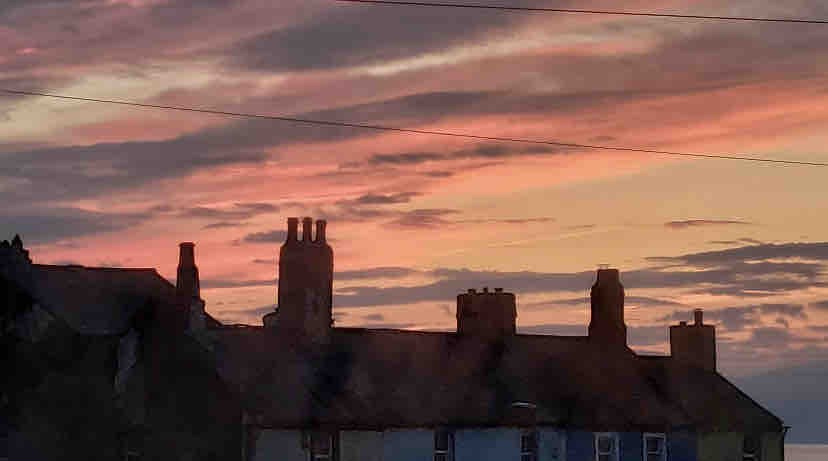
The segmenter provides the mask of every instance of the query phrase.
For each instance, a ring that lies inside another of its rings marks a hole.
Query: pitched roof
[[[635,354],[627,348],[605,348],[582,337],[516,335],[498,343],[484,342],[450,333],[333,328],[329,345],[321,348],[302,347],[261,326],[216,330],[218,372],[238,388],[248,411],[259,425],[275,427],[303,427],[328,424],[358,428],[431,426],[444,424],[486,426],[515,422],[513,403],[522,402],[537,405],[533,423],[610,430],[660,430],[688,425],[689,420],[680,408],[655,393],[644,375],[639,371]]]
[[[31,273],[32,281],[31,295],[39,303],[56,315],[64,320],[75,330],[84,334],[121,334],[127,330],[133,315],[141,308],[160,301],[175,302],[175,288],[153,269],[96,268],[72,265],[64,266],[33,264]]]
[[[677,403],[689,417],[695,427],[713,431],[781,431],[783,426],[782,421],[743,392],[719,373],[700,368],[674,360],[670,357],[660,356],[639,356],[641,370],[648,378],[656,392]]]

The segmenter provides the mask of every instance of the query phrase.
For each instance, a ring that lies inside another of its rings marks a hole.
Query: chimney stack
[[[597,272],[596,281],[591,290],[591,320],[589,326],[589,339],[596,342],[626,347],[627,341],[627,331],[624,319],[624,288],[620,281],[619,270],[601,267]]]
[[[200,297],[200,284],[198,270],[195,264],[194,251],[194,242],[183,242],[179,244],[180,248],[179,264],[177,273],[176,288],[177,295],[182,306],[186,309],[187,319],[187,329],[191,331],[199,331],[205,329],[205,303]]]
[[[333,321],[332,310],[333,250],[326,242],[326,223],[323,219],[316,222],[316,241],[312,237],[313,219],[308,217],[302,219],[302,240],[296,240],[297,218],[289,218],[287,239],[280,249],[278,267],[278,303],[276,315],[272,315],[268,322],[280,333],[311,342],[326,342]]]
[[[514,294],[505,292],[501,289],[491,292],[484,286],[482,293],[470,288],[466,293],[457,295],[457,333],[466,336],[492,340],[514,335],[516,331],[516,300]]]
[[[717,366],[715,334],[715,326],[703,324],[703,309],[694,309],[694,322],[691,326],[685,321],[681,321],[678,325],[670,326],[669,332],[670,340],[671,355],[675,360],[711,371],[715,371]]]
[[[194,242],[183,242],[179,244],[180,248],[180,254],[178,267],[176,287],[178,296],[182,299],[188,300],[191,299],[200,299],[199,275],[194,259]]]

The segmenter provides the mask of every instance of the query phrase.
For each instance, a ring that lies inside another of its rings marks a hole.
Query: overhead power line
[[[0,92],[9,95],[46,97],[67,100],[100,103],[127,106],[200,113],[241,118],[261,119],[315,125],[343,127],[372,130],[470,139],[551,146],[582,149],[633,152],[672,156],[749,161],[776,164],[827,167],[828,163],[764,158],[741,154],[709,153],[693,153],[642,148],[592,144],[547,140],[492,136],[437,130],[416,129],[339,121],[314,119],[262,114],[247,113],[190,107],[142,103],[122,100],[104,99],[56,94],[51,93],[5,89],[0,88]]]
[[[480,4],[476,3],[452,3],[417,1],[375,0],[335,0],[333,1],[391,6],[432,7],[473,9],[497,11],[582,14],[603,15],[632,16],[675,19],[729,21],[752,22],[814,24],[828,24],[828,20],[824,19],[771,18],[738,16],[702,15],[671,13],[660,13],[636,11],[577,9],[542,7],[530,7]]]

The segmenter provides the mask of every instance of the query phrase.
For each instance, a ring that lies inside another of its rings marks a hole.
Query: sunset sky
[[[276,258],[290,216],[326,218],[336,266],[334,306],[336,325],[453,330],[455,295],[469,288],[500,287],[517,294],[519,332],[584,335],[589,318],[588,291],[599,263],[620,268],[627,295],[626,315],[631,345],[640,352],[668,352],[667,325],[692,318],[691,310],[700,306],[717,329],[720,367],[727,376],[742,376],[780,367],[828,360],[828,168],[588,150],[331,127],[20,96],[0,95],[0,239],[20,232],[36,263],[152,267],[174,282],[179,241],[194,241],[208,311],[221,321],[258,324],[275,303]],[[828,26],[360,5],[323,0],[79,0],[75,1],[3,0],[0,4],[0,88],[221,110],[509,137],[820,162],[828,160]],[[509,1],[507,4],[792,18],[828,18],[828,3],[819,0],[581,1]]]

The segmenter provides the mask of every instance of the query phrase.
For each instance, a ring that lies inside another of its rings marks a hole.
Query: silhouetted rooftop
[[[682,363],[667,356],[638,356],[643,371],[651,382],[654,390],[680,405],[695,426],[715,431],[758,431],[763,430],[780,431],[783,424],[781,420],[748,396],[719,373]]]
[[[303,427],[316,424],[333,424],[354,427],[410,427],[449,424],[482,426],[515,423],[512,403],[527,402],[537,406],[536,423],[598,429],[638,428],[652,430],[687,426],[691,420],[678,406],[655,393],[646,376],[639,371],[635,354],[627,349],[605,349],[581,337],[517,335],[500,342],[484,342],[450,333],[334,328],[329,346],[316,348],[297,345],[264,328],[233,328],[218,331],[217,359],[220,374],[237,387],[257,424],[274,427]]]
[[[105,268],[74,265],[55,265],[31,264],[31,289],[27,290],[35,301],[61,319],[79,333],[97,335],[119,335],[127,330],[134,315],[141,308],[152,304],[173,306],[177,303],[175,287],[157,273],[156,269],[128,268]],[[208,316],[208,325],[217,326],[218,322]]]

